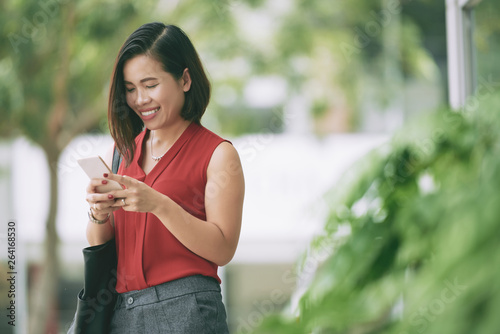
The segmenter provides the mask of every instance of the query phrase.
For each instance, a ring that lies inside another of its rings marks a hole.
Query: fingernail
[[[109,182],[106,180],[102,180],[102,184],[106,184]]]
[[[113,195],[109,194],[108,197],[108,199],[112,199],[115,197]]]
[[[103,175],[106,179],[108,177],[108,173],[104,173]]]

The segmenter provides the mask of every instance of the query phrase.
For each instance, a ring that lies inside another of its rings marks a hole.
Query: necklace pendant
[[[156,162],[160,161],[162,157],[166,154],[168,150],[162,155],[158,157],[156,156],[154,156],[153,151],[153,145],[154,135],[154,131],[150,132],[152,133],[151,144],[151,158]]]

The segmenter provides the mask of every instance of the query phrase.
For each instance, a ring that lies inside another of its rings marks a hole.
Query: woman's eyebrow
[[[147,81],[158,80],[157,78],[152,77],[149,77],[145,78],[141,80],[140,79],[140,83],[143,83]],[[131,82],[124,80],[124,83],[127,84],[132,84]]]

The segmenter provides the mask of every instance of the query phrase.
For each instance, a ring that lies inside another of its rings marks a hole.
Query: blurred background
[[[75,161],[80,158],[105,153],[111,144],[106,117],[109,79],[117,52],[129,34],[145,22],[158,21],[178,25],[188,34],[198,51],[213,86],[213,96],[201,124],[232,141],[241,155],[247,186],[240,246],[232,262],[220,270],[231,332],[250,333],[263,324],[266,317],[276,312],[296,316],[300,314],[299,299],[312,281],[317,267],[335,251],[330,247],[326,253],[303,262],[312,241],[323,234],[334,204],[329,194],[343,191],[340,184],[359,175],[353,164],[374,149],[391,151],[391,138],[421,118],[448,106],[454,78],[461,70],[449,74],[449,59],[466,59],[474,76],[465,78],[472,85],[467,94],[492,95],[499,85],[500,9],[499,1],[373,0],[328,1],[316,0],[168,0],[120,1],[8,0],[0,2],[0,182],[1,260],[2,275],[8,273],[7,228],[9,221],[16,224],[16,327],[10,326],[2,315],[0,333],[66,333],[74,314],[77,294],[83,285],[83,260],[81,249],[87,246],[85,235],[88,207],[84,199],[87,178]],[[450,10],[466,8],[469,19],[450,29]],[[468,43],[450,51],[450,35],[469,33]],[[0,280],[1,310],[9,305],[7,280]],[[350,228],[336,228],[336,237],[351,235]]]

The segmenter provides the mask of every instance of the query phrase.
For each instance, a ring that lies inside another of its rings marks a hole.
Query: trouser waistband
[[[207,291],[221,291],[219,284],[215,278],[199,275],[195,275],[171,281],[141,290],[137,290],[123,293],[118,295],[115,309],[124,308],[128,309],[161,301],[173,298],[192,293]]]

